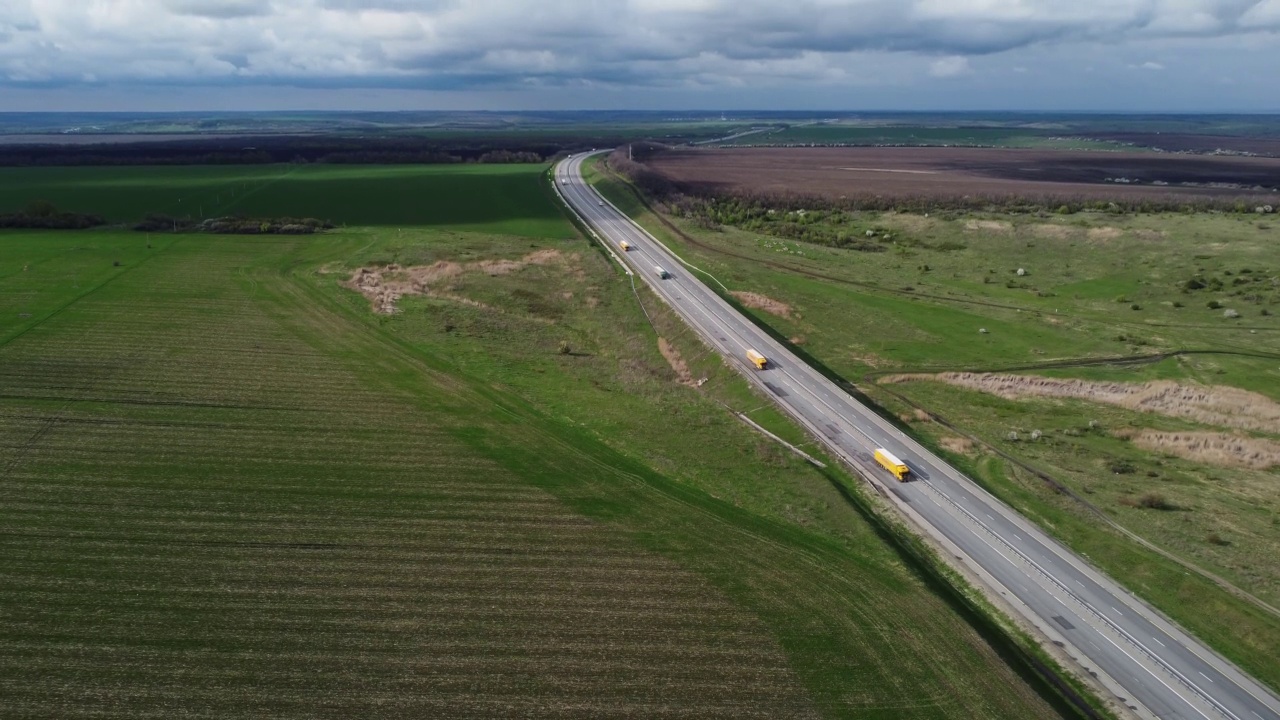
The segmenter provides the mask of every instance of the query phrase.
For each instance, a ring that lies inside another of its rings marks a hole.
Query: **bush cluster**
[[[60,211],[50,202],[41,200],[31,202],[22,210],[16,213],[0,214],[0,228],[17,229],[48,229],[71,230],[87,229],[105,224],[104,218],[98,215]]]
[[[161,214],[150,214],[142,221],[134,225],[134,230],[150,232],[202,232],[220,234],[310,234],[334,227],[332,223],[312,218],[251,218],[233,217],[211,218],[198,223],[189,219],[180,219]]]

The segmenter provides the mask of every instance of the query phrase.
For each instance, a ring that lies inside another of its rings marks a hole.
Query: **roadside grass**
[[[763,440],[724,410],[723,402],[798,442],[804,442],[649,294],[640,292],[658,330],[650,330],[626,280],[583,242],[485,233],[380,226],[301,237],[170,236],[159,240],[113,232],[0,234],[0,297],[26,303],[0,316],[0,479],[7,500],[0,508],[0,699],[16,716],[240,716],[647,716],[673,709],[698,717],[1043,717],[1066,712],[1041,683],[897,554],[824,474]],[[561,252],[563,264],[460,276],[447,291],[464,300],[404,297],[397,316],[375,316],[365,298],[340,284],[361,264],[516,259],[537,248]],[[657,333],[674,343],[703,387],[680,386],[656,347]]]
[[[64,211],[100,214],[112,223],[133,223],[152,213],[195,219],[233,215],[252,217],[313,217],[339,224],[386,226],[430,225],[532,237],[569,237],[569,231],[556,209],[547,203],[535,179],[546,165],[400,165],[384,166],[294,164],[253,166],[96,167],[0,168],[0,212],[18,211],[33,200],[48,200]]]
[[[853,216],[850,232],[892,236],[880,253],[845,251],[727,229],[709,230],[649,212],[628,188],[603,175],[596,185],[692,263],[710,272],[732,290],[759,293],[791,306],[790,318],[747,310],[898,416],[939,453],[956,459],[989,489],[1096,562],[1100,567],[1274,688],[1280,686],[1280,667],[1272,649],[1280,645],[1280,620],[1112,530],[1078,503],[979,447],[965,457],[943,449],[952,431],[914,418],[914,410],[875,385],[874,377],[893,372],[1018,368],[1062,360],[1138,356],[1186,349],[1219,351],[1131,365],[1025,370],[1028,374],[1130,382],[1163,379],[1240,387],[1280,400],[1280,325],[1277,321],[1277,229],[1255,218],[1225,215],[1124,215],[1096,214],[1024,216],[870,213]],[[1007,400],[934,382],[896,383],[892,389],[972,435],[1053,476],[1135,534],[1275,605],[1280,601],[1280,572],[1266,559],[1280,552],[1280,498],[1272,471],[1221,468],[1142,450],[1111,432],[1124,429],[1203,430],[1222,428],[1074,400]],[[1148,495],[1160,496],[1176,511],[1143,507]],[[1240,309],[1240,319],[1223,317],[1227,307]],[[1034,429],[1046,434],[1040,442],[1026,441]],[[658,224],[672,221],[684,237]],[[1187,288],[1194,277],[1206,286]]]

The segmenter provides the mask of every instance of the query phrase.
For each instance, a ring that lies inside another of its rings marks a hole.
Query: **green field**
[[[0,213],[17,211],[33,200],[48,200],[63,211],[100,214],[113,223],[137,222],[150,212],[195,219],[233,215],[249,217],[313,217],[343,225],[388,226],[427,225],[453,227],[538,237],[566,237],[566,226],[534,179],[541,167],[525,165],[421,165],[373,166],[300,164],[253,166],[98,167],[0,168]]]
[[[1217,351],[1138,365],[1048,369],[1027,374],[1127,382],[1163,379],[1243,388],[1280,401],[1280,272],[1279,231],[1266,219],[1241,215],[1036,215],[863,213],[848,217],[840,229],[857,237],[891,235],[882,252],[861,252],[795,242],[727,227],[712,232],[672,217],[668,228],[620,184],[601,178],[616,202],[675,244],[690,262],[711,272],[731,290],[757,292],[789,306],[787,316],[757,310],[752,313],[833,373],[855,383],[919,436],[1013,505],[1087,555],[1090,559],[1274,687],[1280,687],[1280,617],[1147,550],[1102,523],[1090,509],[994,454],[998,449],[1057,479],[1108,518],[1177,557],[1274,606],[1280,606],[1280,566],[1270,561],[1280,550],[1280,501],[1274,471],[1218,466],[1140,449],[1115,432],[1139,429],[1230,432],[1230,428],[1079,400],[1009,400],[936,382],[878,383],[876,379],[892,373],[1016,368],[1089,358],[1127,357],[1183,350]],[[1133,504],[1147,494],[1164,498],[1168,511]],[[918,418],[916,407],[941,417],[960,431]],[[954,450],[961,432],[981,441],[968,450]],[[1280,430],[1241,434],[1276,441]],[[887,391],[904,394],[915,408]]]
[[[433,202],[417,208],[418,227],[359,227],[308,237],[168,235],[107,231],[0,233],[0,488],[0,703],[6,717],[908,717],[1049,717],[1061,706],[993,625],[888,540],[892,532],[862,510],[849,477],[802,463],[733,418],[726,405],[802,443],[802,438],[644,291],[651,327],[626,280],[544,205],[528,201],[515,218],[497,218],[481,232]],[[460,268],[425,296],[401,298],[397,315],[379,315],[344,282],[356,268],[390,264]],[[658,332],[682,354],[701,388],[683,386],[656,346]],[[262,197],[303,198],[305,180],[260,178]],[[94,174],[106,199],[82,190],[86,202],[134,204],[104,172]],[[399,213],[398,193],[369,194],[363,213]],[[445,187],[440,173],[395,168],[381,175]],[[486,198],[512,191],[502,173],[487,175]],[[123,171],[145,188],[171,185],[180,172],[143,184],[144,174]],[[526,169],[521,198],[542,197],[534,174]],[[209,170],[204,184],[257,171]],[[300,173],[354,172],[346,168],[305,168]],[[521,264],[532,252],[548,262]]]

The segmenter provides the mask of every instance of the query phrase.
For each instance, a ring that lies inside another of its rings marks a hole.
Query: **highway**
[[[793,355],[729,305],[663,245],[587,185],[580,174],[585,155],[577,155],[554,166],[554,184],[568,204],[632,272],[643,280],[713,347],[837,456],[859,471],[992,596],[1009,611],[1018,614],[1107,689],[1135,716],[1174,719],[1280,720],[1280,698],[1168,620],[857,401]],[[883,446],[907,463],[914,478],[901,484],[872,460],[872,451]],[[757,371],[745,356],[750,348],[769,358],[766,369]],[[631,244],[630,251],[621,250],[621,241]]]

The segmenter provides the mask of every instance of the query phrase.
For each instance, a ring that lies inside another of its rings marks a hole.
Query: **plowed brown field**
[[[874,195],[890,197],[925,196],[955,197],[968,196],[1012,197],[1115,198],[1213,196],[1257,196],[1274,198],[1271,204],[1280,203],[1280,159],[1268,158],[970,148],[872,148],[767,148],[666,151],[647,161],[649,166],[688,188],[702,191],[816,195],[835,198]],[[1132,182],[1115,182],[1122,177]]]

